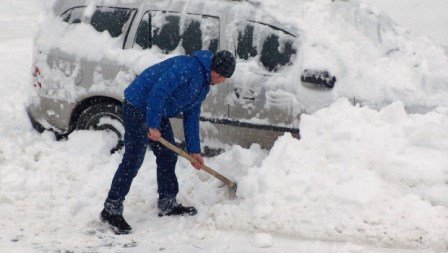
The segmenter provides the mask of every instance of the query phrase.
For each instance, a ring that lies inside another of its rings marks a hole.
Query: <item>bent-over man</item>
[[[108,223],[116,234],[125,234],[130,233],[132,229],[123,217],[123,203],[129,191],[132,182],[143,162],[148,143],[156,157],[158,192],[159,196],[158,200],[159,216],[172,215],[195,215],[198,211],[193,207],[186,207],[175,201],[178,193],[178,183],[175,171],[177,159],[177,154],[163,146],[159,141],[161,137],[174,144],[174,137],[169,118],[183,113],[184,132],[187,151],[199,162],[192,165],[198,170],[205,164],[200,152],[199,117],[202,103],[208,94],[211,85],[223,83],[226,79],[231,77],[235,69],[235,58],[230,52],[225,50],[214,53],[207,51],[199,51],[190,56],[178,56],[170,58],[146,69],[124,90],[125,101],[122,110],[122,117],[125,129],[124,143],[125,149],[122,161],[114,176],[109,193],[100,216],[101,220]]]

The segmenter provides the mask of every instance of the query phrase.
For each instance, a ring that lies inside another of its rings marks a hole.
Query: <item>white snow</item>
[[[255,245],[261,248],[267,248],[272,246],[273,244],[273,239],[271,235],[266,233],[257,233],[255,236]]]
[[[347,99],[341,98],[329,107],[302,117],[300,125],[302,137],[299,141],[286,134],[278,140],[269,152],[254,144],[249,150],[235,145],[219,156],[206,159],[206,163],[238,182],[237,199],[228,199],[226,188],[222,184],[201,171],[193,170],[187,161],[179,159],[177,171],[181,189],[179,196],[181,202],[195,205],[200,211],[196,217],[157,218],[156,197],[155,157],[149,152],[126,200],[125,216],[134,228],[133,235],[116,236],[97,218],[116,168],[121,160],[122,153],[111,155],[107,152],[114,144],[112,136],[105,133],[82,131],[73,132],[66,141],[57,141],[50,132],[39,134],[32,129],[25,111],[26,105],[33,93],[31,78],[32,37],[38,20],[49,4],[45,1],[3,1],[0,10],[0,102],[0,252],[7,252],[315,252],[440,252],[448,248],[448,155],[448,107],[440,106],[424,114],[410,114],[404,110],[404,102],[396,101],[379,110],[351,105]],[[395,56],[377,58],[374,52],[366,58],[375,60],[373,73],[367,71],[371,65],[360,66],[352,80],[360,83],[368,80],[360,74],[366,71],[368,77],[377,71],[383,75],[373,79],[363,86],[366,92],[382,95],[384,91],[372,85],[387,81],[393,91],[414,80],[411,75],[402,78],[388,68],[406,73],[415,58],[405,53]],[[440,61],[440,66],[433,66],[429,60],[424,70],[426,77],[445,76],[441,71],[448,68],[446,62]],[[442,88],[425,90],[410,89],[409,98],[424,98],[427,94],[447,92]],[[438,48],[423,49],[426,42],[415,47],[420,52],[438,52]],[[335,36],[331,44],[348,43],[350,37],[339,42],[340,36]],[[356,62],[349,60],[345,63],[349,70],[357,68]],[[321,0],[314,5],[310,3],[309,8],[323,8]],[[355,47],[355,52],[359,54],[365,47]],[[341,44],[339,55],[346,52]]]
[[[303,236],[307,238],[325,238],[333,240],[352,240],[376,243],[390,246],[403,245],[410,247],[431,247],[442,248],[446,247],[446,236],[448,225],[446,211],[448,188],[446,184],[448,159],[446,156],[448,140],[445,136],[448,120],[446,113],[433,112],[423,115],[409,115],[404,111],[402,102],[395,103],[379,111],[351,106],[347,99],[341,99],[329,108],[321,110],[314,115],[303,117],[301,123],[302,140],[298,141],[287,134],[279,139],[259,166],[253,166],[242,172],[237,179],[239,185],[238,202],[218,203],[211,210],[217,223],[227,227],[258,230]]]

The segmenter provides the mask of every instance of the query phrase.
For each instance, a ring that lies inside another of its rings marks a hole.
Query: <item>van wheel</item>
[[[123,121],[121,117],[121,106],[117,104],[111,103],[98,103],[89,106],[81,112],[77,121],[76,129],[81,130],[86,130],[107,131],[115,134],[118,140],[116,145],[111,151],[111,154],[121,149],[124,145],[124,128]]]

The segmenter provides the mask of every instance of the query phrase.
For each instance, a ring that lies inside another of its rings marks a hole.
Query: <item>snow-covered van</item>
[[[387,84],[387,80],[374,80],[381,77],[369,71],[385,62],[380,57],[399,57],[400,49],[394,36],[398,34],[390,22],[370,10],[350,5],[343,1],[322,1],[322,10],[317,9],[305,1],[293,13],[293,6],[270,5],[273,1],[265,2],[214,0],[56,0],[52,8],[52,13],[42,21],[35,39],[33,65],[33,81],[37,94],[28,109],[29,114],[34,126],[39,129],[52,129],[61,137],[78,129],[108,130],[121,140],[124,132],[120,115],[123,91],[132,80],[147,67],[175,55],[190,54],[197,50],[206,49],[216,52],[225,49],[235,53],[237,60],[236,73],[223,85],[213,87],[202,107],[201,118],[201,134],[204,146],[215,148],[228,144],[238,144],[245,147],[257,142],[264,148],[270,148],[278,136],[288,132],[298,135],[300,116],[327,106],[340,96],[348,97],[352,102],[373,100],[380,97],[386,102],[391,100],[384,94],[394,94],[386,89],[362,90],[363,86],[375,81]],[[182,120],[172,118],[174,131],[179,141],[183,141]]]

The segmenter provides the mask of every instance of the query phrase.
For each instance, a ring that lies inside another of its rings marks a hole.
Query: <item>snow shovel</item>
[[[205,165],[200,169],[204,171],[205,171],[214,177],[225,183],[225,184],[229,186],[229,194],[231,198],[235,198],[236,195],[237,185],[235,182],[233,182],[221,174],[206,165]],[[198,161],[193,157],[188,154],[188,153],[167,141],[163,138],[161,136],[159,142],[169,149],[193,163],[197,163]]]

